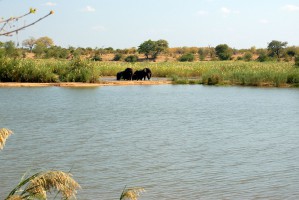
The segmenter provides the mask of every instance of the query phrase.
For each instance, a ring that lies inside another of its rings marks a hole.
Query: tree
[[[140,53],[144,53],[144,55],[145,55],[147,59],[149,59],[149,55],[152,55],[155,48],[155,42],[151,40],[150,40],[143,42],[140,46],[139,44],[138,51]]]
[[[41,37],[36,40],[35,44],[37,45],[41,45],[47,48],[48,48],[54,45],[54,43],[52,39],[46,36],[42,37]]]
[[[159,54],[167,50],[168,48],[168,42],[165,40],[151,41],[153,40],[148,40],[139,45],[138,50],[139,53],[144,53],[144,54],[148,60],[150,55],[153,59],[156,59]]]
[[[30,38],[23,41],[22,45],[28,48],[29,48],[29,49],[31,53],[34,46],[36,43],[36,39],[34,37],[30,37]]]
[[[16,28],[15,29],[16,25],[13,24],[15,24],[23,18],[31,14],[32,14],[36,13],[37,9],[31,8],[30,8],[29,12],[23,15],[16,17],[11,17],[7,19],[1,20],[0,19],[0,24],[2,24],[0,30],[0,36],[10,36],[14,34],[18,34],[18,32],[28,27],[33,25],[51,15],[54,14],[54,11],[50,11],[49,13],[42,17],[26,25],[20,26],[22,27]],[[24,23],[25,24],[25,20]]]
[[[46,36],[44,37],[42,37],[36,40],[35,45],[33,51],[36,55],[37,57],[41,57],[45,52],[46,54],[46,50],[49,48],[54,45],[54,43],[52,39]]]
[[[246,52],[243,56],[243,59],[246,61],[251,61],[253,56],[251,51]]]
[[[216,53],[216,54],[219,58],[221,60],[228,60],[230,59],[232,55],[232,51],[227,44],[219,44],[221,45],[217,45],[215,49]]]
[[[269,54],[269,55],[273,57],[273,56],[277,56],[277,58],[280,58],[280,56],[283,50],[287,45],[288,44],[287,42],[283,42],[275,40],[272,40],[268,45],[267,50],[268,48]]]
[[[157,56],[161,53],[165,51],[169,48],[168,43],[166,40],[159,40],[155,42],[155,47],[153,57],[154,59],[158,57]]]

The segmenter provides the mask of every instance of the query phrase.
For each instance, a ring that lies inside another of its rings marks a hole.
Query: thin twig
[[[50,12],[50,13],[41,18],[37,20],[32,23],[17,29],[15,29],[15,30],[4,33],[0,33],[0,36],[4,36],[2,35],[8,36],[12,33],[17,32],[26,28],[33,25],[47,17],[52,14],[53,14],[53,11]]]

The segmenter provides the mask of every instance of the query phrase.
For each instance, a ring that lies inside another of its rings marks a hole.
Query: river
[[[227,199],[299,199],[299,90],[282,88],[222,87],[195,85],[161,85],[157,86],[114,86],[91,88],[63,88],[57,87],[35,88],[0,88],[0,126],[13,130],[14,134],[7,140],[5,148],[0,153],[0,200],[4,198],[17,183],[25,172],[33,173],[42,170],[56,169],[71,172],[82,188],[78,191],[77,198],[81,200],[101,199],[106,200],[118,199],[124,187],[140,186],[145,188],[146,192],[142,194],[140,200]]]

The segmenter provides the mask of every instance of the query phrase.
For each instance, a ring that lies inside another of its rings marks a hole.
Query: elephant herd
[[[146,77],[149,81],[151,79],[152,73],[150,69],[149,68],[145,68],[141,70],[136,70],[133,74],[133,69],[131,68],[127,68],[123,71],[118,72],[116,76],[117,80],[122,80],[120,79],[127,80],[146,80]]]

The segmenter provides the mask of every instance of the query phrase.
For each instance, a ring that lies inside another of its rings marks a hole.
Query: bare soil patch
[[[49,87],[53,86],[58,87],[90,87],[109,86],[113,86],[134,85],[158,85],[171,84],[172,82],[167,79],[161,78],[153,78],[153,80],[137,81],[119,81],[115,80],[115,77],[102,77],[100,81],[97,83],[92,83],[72,82],[51,83],[30,83],[10,82],[0,82],[0,87]]]

